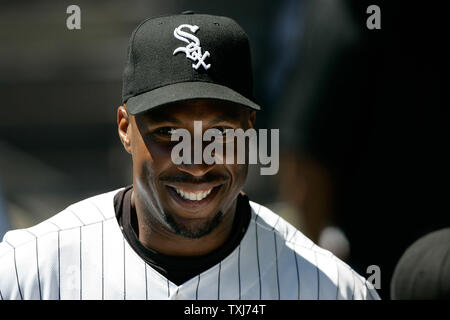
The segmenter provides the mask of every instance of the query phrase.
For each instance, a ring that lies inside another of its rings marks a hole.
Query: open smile
[[[187,200],[196,201],[200,201],[207,197],[211,192],[214,188],[210,188],[206,190],[192,191],[186,190],[188,189],[178,188],[174,188],[177,193],[184,199]]]
[[[176,202],[184,208],[191,209],[199,209],[207,205],[212,202],[223,185],[223,184],[212,186],[197,186],[193,184],[188,186],[187,184],[182,186],[166,185],[170,195]]]

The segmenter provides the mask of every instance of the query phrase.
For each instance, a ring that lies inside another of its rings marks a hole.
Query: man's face
[[[198,238],[211,232],[231,209],[238,194],[245,182],[248,164],[185,164],[175,165],[172,160],[171,155],[172,148],[179,142],[171,140],[171,134],[174,130],[183,128],[189,131],[192,139],[191,148],[194,152],[194,121],[202,121],[202,133],[208,129],[215,128],[221,131],[240,128],[245,130],[254,125],[255,113],[233,104],[215,100],[193,100],[169,105],[138,115],[129,117],[129,126],[127,132],[130,139],[129,151],[132,155],[134,191],[150,222],[157,223],[166,230],[190,238]],[[202,149],[206,146],[209,142],[203,142]]]

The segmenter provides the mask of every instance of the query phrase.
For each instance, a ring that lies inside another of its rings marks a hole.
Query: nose
[[[203,176],[210,171],[211,171],[214,166],[215,165],[210,165],[203,163],[201,164],[182,164],[178,166],[177,166],[180,171],[187,173],[195,177],[199,177]]]

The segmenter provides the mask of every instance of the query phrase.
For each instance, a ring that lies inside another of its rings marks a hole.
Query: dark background
[[[115,123],[116,111],[121,102],[121,79],[129,36],[138,23],[148,17],[177,13],[187,10],[233,17],[244,29],[250,37],[253,61],[256,99],[264,107],[257,120],[259,128],[280,128],[282,164],[278,176],[260,177],[258,168],[251,168],[246,190],[251,199],[275,209],[315,241],[328,247],[320,235],[325,227],[334,226],[348,241],[346,254],[339,255],[364,277],[368,265],[380,265],[382,283],[379,292],[383,298],[389,298],[389,284],[393,269],[404,250],[415,240],[428,232],[450,225],[449,198],[449,169],[448,50],[446,44],[448,36],[444,6],[441,2],[293,0],[206,1],[195,0],[113,1],[4,1],[0,1],[0,95],[1,99],[0,144],[0,234],[6,229],[28,227],[56,213],[75,201],[131,183],[131,160],[120,144]],[[72,4],[80,5],[82,30],[69,31],[66,27],[66,8]],[[366,7],[376,3],[381,9],[381,30],[368,30]]]

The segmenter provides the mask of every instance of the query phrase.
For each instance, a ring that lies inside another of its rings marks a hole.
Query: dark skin
[[[177,256],[197,256],[209,253],[220,247],[229,238],[236,210],[237,197],[245,182],[249,164],[185,164],[175,165],[171,158],[171,150],[177,142],[171,141],[171,128],[176,129],[183,128],[188,130],[194,140],[194,121],[202,120],[202,131],[213,128],[223,131],[227,129],[243,129],[254,128],[256,113],[245,108],[231,103],[215,100],[191,100],[168,105],[134,116],[127,113],[126,105],[118,107],[117,115],[118,133],[125,150],[131,154],[133,163],[133,192],[131,198],[131,204],[136,213],[138,239],[144,246],[166,255]],[[200,201],[186,200],[175,191],[180,190],[199,193],[211,190],[206,199]],[[209,143],[204,141],[203,148]]]

